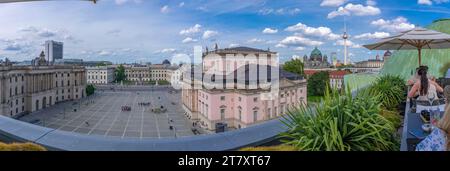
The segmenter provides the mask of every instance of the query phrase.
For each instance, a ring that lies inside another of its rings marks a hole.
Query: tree
[[[308,80],[307,90],[308,92],[308,96],[323,96],[324,94],[324,92],[329,84],[328,82],[329,80],[329,73],[327,72],[322,71],[312,75]]]
[[[304,76],[304,66],[303,62],[299,59],[293,59],[290,61],[286,62],[283,66],[283,70],[290,72],[295,73],[301,76]]]
[[[126,79],[125,70],[124,66],[123,65],[119,65],[115,71],[115,81],[118,82],[124,81]]]
[[[86,88],[86,92],[87,96],[89,96],[93,94],[94,94],[96,89],[94,85],[90,84],[91,85],[87,85]]]

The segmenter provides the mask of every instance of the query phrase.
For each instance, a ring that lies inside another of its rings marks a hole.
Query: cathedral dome
[[[311,53],[310,58],[311,60],[322,61],[322,54],[320,50],[316,47],[315,48]]]
[[[165,60],[161,63],[164,65],[171,65],[170,61],[166,59],[167,60]]]
[[[385,57],[388,56],[390,57],[392,55],[392,51],[391,53],[389,50],[385,52],[384,55]]]

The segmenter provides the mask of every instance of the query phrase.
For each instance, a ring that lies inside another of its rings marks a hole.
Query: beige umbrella
[[[413,50],[417,49],[419,57],[419,67],[421,64],[421,53],[422,49],[445,49],[450,48],[450,35],[436,31],[418,27],[409,31],[403,32],[399,35],[386,38],[383,39],[377,43],[374,44],[364,45],[367,49],[374,50]]]

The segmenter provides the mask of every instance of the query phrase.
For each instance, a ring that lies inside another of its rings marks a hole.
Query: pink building
[[[203,128],[211,131],[216,129],[216,123],[225,123],[231,128],[242,128],[269,120],[277,118],[284,114],[289,110],[300,105],[306,105],[307,101],[307,88],[306,80],[299,76],[279,69],[277,53],[264,50],[242,47],[223,49],[219,49],[216,47],[214,51],[208,51],[203,54],[203,65],[198,67],[201,73],[195,77],[194,71],[186,72],[183,76],[183,80],[184,84],[182,94],[182,103],[188,117]]]

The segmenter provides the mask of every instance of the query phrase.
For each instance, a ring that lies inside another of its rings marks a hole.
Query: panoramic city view
[[[450,95],[450,0],[408,0],[396,1],[374,0],[191,0],[62,0],[58,1],[0,0],[0,139],[0,151],[235,151],[239,152],[294,151],[449,151],[450,110],[448,106]],[[270,165],[270,157],[258,159],[254,165]],[[180,158],[179,166],[195,165],[186,159]]]

